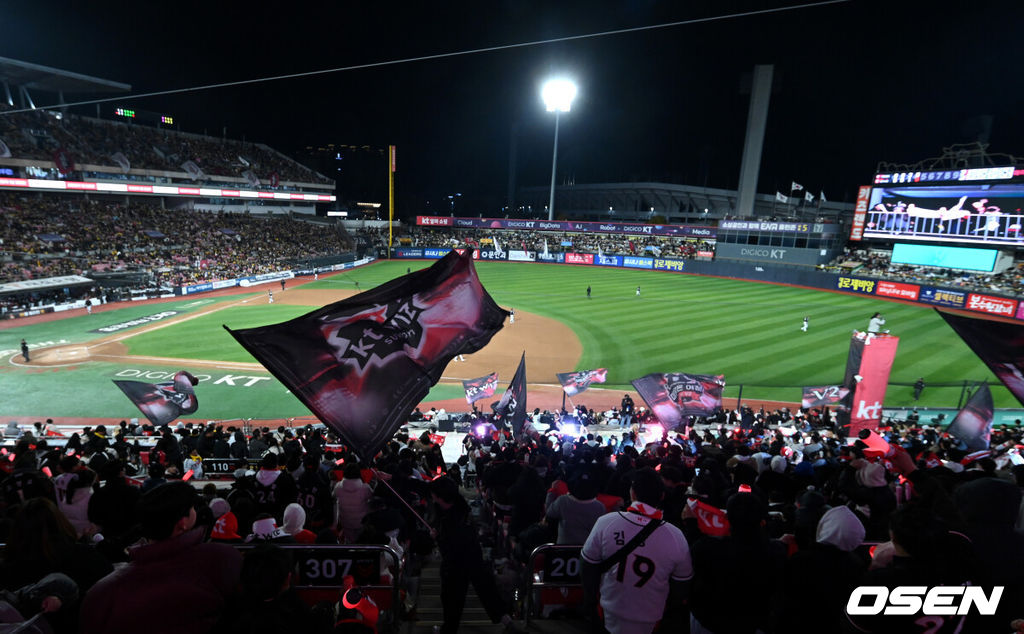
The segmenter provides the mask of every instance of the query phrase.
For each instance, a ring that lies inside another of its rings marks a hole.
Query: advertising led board
[[[897,243],[893,246],[892,263],[987,272],[993,271],[1000,251],[993,249],[985,249],[958,247],[929,244],[917,244]]]

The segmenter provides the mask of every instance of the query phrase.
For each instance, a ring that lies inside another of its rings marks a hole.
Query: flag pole
[[[394,494],[396,498],[403,503],[421,523],[429,529],[434,528],[431,527],[401,495],[391,487],[389,483],[380,476],[380,472],[374,468],[374,472],[378,477],[378,482],[383,484]]]

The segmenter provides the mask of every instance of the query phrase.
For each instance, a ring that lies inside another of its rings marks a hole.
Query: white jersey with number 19
[[[605,611],[621,619],[636,622],[657,622],[663,614],[669,591],[669,580],[686,581],[694,575],[688,543],[680,530],[672,524],[663,523],[640,545],[628,555],[624,564],[617,564],[602,576],[600,585],[601,605]],[[651,521],[649,517],[632,511],[605,514],[597,520],[582,550],[582,560],[596,565],[611,556],[625,545]]]

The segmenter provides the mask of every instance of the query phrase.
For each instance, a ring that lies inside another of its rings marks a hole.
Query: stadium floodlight
[[[570,111],[571,104],[577,93],[577,86],[573,81],[563,78],[554,78],[549,80],[542,86],[541,95],[546,107],[547,111],[555,113],[555,126],[550,197],[548,208],[548,220],[552,221],[554,217],[554,200],[558,141],[559,119],[560,113]]]

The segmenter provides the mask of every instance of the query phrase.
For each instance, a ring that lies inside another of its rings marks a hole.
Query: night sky
[[[560,120],[559,177],[577,182],[657,181],[736,188],[750,93],[742,89],[755,63],[775,64],[775,81],[758,192],[771,193],[795,180],[833,200],[852,200],[857,185],[867,183],[879,160],[911,162],[938,155],[944,145],[977,139],[984,115],[991,115],[990,151],[1024,155],[1023,83],[1018,78],[1019,37],[1024,27],[1024,2],[982,2],[963,4],[891,0],[887,2],[856,1],[760,16],[674,27],[189,94],[116,102],[143,110],[172,114],[183,130],[256,140],[294,155],[310,144],[398,145],[399,210],[408,215],[435,209],[446,194],[464,193],[464,213],[494,215],[506,199],[511,138],[517,139],[519,186],[548,184],[554,119],[538,97],[541,79],[554,72],[574,76],[581,89],[572,111]],[[0,55],[128,83],[142,92],[360,64],[621,29],[795,4],[782,2],[526,2],[500,1],[469,3],[273,3],[166,2],[8,3],[0,17]]]

